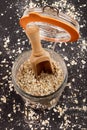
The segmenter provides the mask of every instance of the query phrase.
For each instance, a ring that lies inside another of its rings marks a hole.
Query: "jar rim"
[[[27,24],[31,24],[33,22],[34,25],[36,21],[38,26],[39,24],[39,22],[43,22],[43,23],[47,24],[47,28],[49,23],[49,30],[51,27],[50,25],[52,24],[53,26],[60,27],[60,28],[65,30],[65,34],[67,34],[67,32],[69,33],[70,37],[69,39],[65,38],[68,39],[62,42],[72,42],[78,39],[79,37],[79,26],[78,22],[69,16],[61,12],[58,12],[57,15],[52,14],[45,11],[44,12],[44,8],[45,7],[41,8],[33,7],[35,8],[31,8],[26,12],[28,13],[24,13],[24,14],[20,19],[20,24],[26,31],[26,28]],[[60,40],[56,40],[59,38],[57,37],[55,37],[53,40],[55,41],[53,42],[58,41]],[[51,42],[52,39],[49,39],[49,35],[48,38]],[[42,27],[42,31],[43,29],[43,25],[41,25]],[[44,29],[45,31],[46,34],[46,28]],[[60,31],[58,29],[54,29],[56,30]],[[63,31],[61,29],[61,32],[59,34]],[[54,30],[55,35],[56,35],[55,31]],[[43,39],[45,38],[44,36]],[[46,38],[45,40],[47,40]],[[49,32],[50,34],[50,31]],[[43,37],[43,34],[42,35]],[[51,35],[52,37],[52,34]]]

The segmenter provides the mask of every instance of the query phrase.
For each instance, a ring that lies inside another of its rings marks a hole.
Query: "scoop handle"
[[[30,40],[32,48],[33,55],[37,55],[38,56],[42,54],[43,49],[41,44],[39,31],[39,27],[35,25],[29,26],[27,24],[26,29],[26,34],[27,36]]]

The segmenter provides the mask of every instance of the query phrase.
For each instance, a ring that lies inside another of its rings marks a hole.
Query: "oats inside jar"
[[[56,91],[61,85],[64,79],[64,76],[63,71],[59,63],[53,60],[52,59],[53,72],[52,74],[48,74],[48,73],[41,72],[41,74],[36,77],[35,76],[35,75],[32,69],[31,65],[30,60],[28,60],[24,62],[20,67],[17,74],[17,83],[19,87],[21,87],[22,90],[31,95],[38,96],[44,96],[52,93]]]

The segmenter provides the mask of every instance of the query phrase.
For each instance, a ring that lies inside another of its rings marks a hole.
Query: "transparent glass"
[[[63,28],[61,27],[55,26],[57,25],[51,25],[53,24],[37,21],[39,22],[33,22],[29,23],[29,25],[33,25],[34,24],[39,26],[40,30],[40,35],[42,40],[50,41],[55,42],[68,42],[71,38],[71,37],[70,33]],[[78,21],[77,23],[74,19],[67,15],[61,12],[59,12],[59,10],[55,7],[49,6],[47,5],[42,8],[40,6],[39,8],[37,7],[30,7],[26,9],[23,16],[26,16],[30,14],[28,13],[35,12],[41,15],[42,16],[46,16],[50,18],[55,18],[55,20],[58,20],[63,22],[69,25],[77,30],[78,33],[79,31],[79,26]]]
[[[52,50],[48,49],[46,49],[50,54],[53,59],[60,64],[61,67],[63,71],[64,75],[64,79],[61,85],[54,93],[44,96],[37,96],[31,95],[27,93],[20,88],[20,86],[18,86],[17,81],[17,73],[20,67],[25,61],[29,59],[31,52],[32,51],[28,51],[21,54],[16,60],[12,68],[12,79],[14,86],[15,89],[23,99],[27,105],[27,106],[31,106],[29,107],[36,109],[40,108],[45,109],[50,109],[55,106],[58,102],[61,95],[66,85],[68,76],[67,69],[66,65],[62,57],[58,54]]]

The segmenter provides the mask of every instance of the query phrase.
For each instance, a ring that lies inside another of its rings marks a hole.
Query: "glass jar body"
[[[63,71],[64,77],[64,79],[61,85],[54,93],[44,96],[34,96],[27,93],[20,88],[20,86],[18,86],[17,81],[17,73],[20,67],[23,63],[29,59],[31,52],[32,51],[28,51],[21,54],[16,60],[12,68],[12,78],[15,89],[23,99],[27,105],[27,106],[31,106],[29,107],[36,109],[41,108],[46,109],[50,109],[55,106],[58,102],[61,95],[64,89],[67,82],[68,75],[67,70],[65,63],[63,59],[60,55],[53,51],[49,49],[46,49],[50,54],[53,60],[59,63]]]

